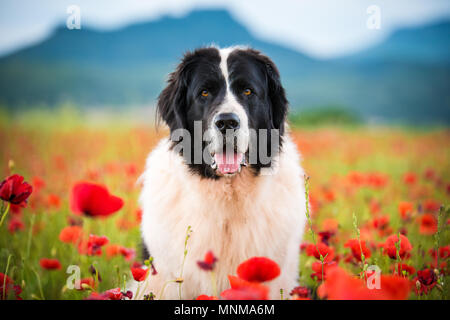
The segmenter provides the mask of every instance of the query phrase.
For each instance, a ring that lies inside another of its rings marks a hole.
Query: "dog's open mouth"
[[[222,175],[232,175],[237,173],[241,171],[241,166],[246,166],[245,157],[243,153],[231,152],[226,153],[227,152],[215,153],[213,157],[215,162],[210,166],[218,173]]]

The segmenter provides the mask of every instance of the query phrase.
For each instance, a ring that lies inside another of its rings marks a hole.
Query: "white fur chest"
[[[149,156],[143,179],[144,186],[140,198],[143,214],[141,230],[144,242],[154,259],[158,275],[149,277],[142,293],[152,292],[159,296],[164,283],[180,276],[187,227],[191,226],[193,231],[188,243],[188,251],[183,271],[182,298],[191,299],[200,294],[213,294],[210,274],[197,266],[197,261],[202,260],[207,250],[212,250],[219,259],[215,269],[218,293],[228,287],[227,274],[235,274],[238,264],[253,256],[265,256],[279,263],[282,272],[279,278],[270,283],[272,294],[275,298],[281,288],[288,290],[295,285],[298,272],[298,252],[305,221],[305,200],[303,184],[303,173],[294,144],[287,138],[283,146],[283,152],[280,156],[278,171],[274,174],[255,177],[246,169],[233,178],[222,178],[218,180],[204,179],[189,172],[181,157],[169,150],[169,143],[165,139]],[[170,282],[165,289],[163,299],[178,299],[178,284]]]

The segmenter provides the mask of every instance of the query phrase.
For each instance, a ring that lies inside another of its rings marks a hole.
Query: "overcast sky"
[[[156,19],[162,15],[182,16],[195,8],[226,8],[238,21],[244,25],[256,36],[303,52],[312,56],[325,58],[343,55],[365,48],[380,41],[396,28],[421,25],[445,18],[450,18],[450,0],[276,0],[208,0],[126,0],[120,1],[107,0],[0,0],[0,56],[41,40],[59,23],[64,23],[68,15],[66,11],[68,6],[74,4],[81,8],[81,26],[91,26],[101,29],[112,29],[136,22]],[[378,5],[381,13],[381,30],[367,29],[366,22],[369,16],[366,11],[370,5]]]

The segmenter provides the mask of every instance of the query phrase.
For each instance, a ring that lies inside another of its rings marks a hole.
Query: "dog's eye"
[[[210,96],[209,95],[209,94],[208,90],[202,90],[201,92],[201,96],[206,97]]]
[[[249,96],[252,94],[252,90],[248,88],[243,91],[244,95]]]

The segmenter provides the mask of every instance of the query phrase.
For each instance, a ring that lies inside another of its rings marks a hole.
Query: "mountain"
[[[350,104],[354,101],[359,101],[361,106],[364,107],[363,114],[388,121],[397,121],[401,119],[413,124],[432,123],[450,124],[450,21],[442,21],[431,25],[398,30],[390,35],[385,41],[378,45],[341,59],[335,59],[338,64],[345,67],[347,75],[355,79],[354,89],[349,96],[350,89],[345,86],[341,88],[346,94],[344,103]]]
[[[107,105],[124,108],[130,105],[153,104],[167,77],[185,51],[213,43],[223,47],[238,44],[250,45],[269,55],[278,66],[293,109],[311,108],[329,105],[340,105],[368,119],[375,118],[384,121],[401,121],[450,124],[450,95],[448,88],[450,77],[450,61],[449,48],[450,22],[444,22],[431,26],[397,31],[379,45],[354,55],[338,59],[319,61],[291,49],[257,39],[225,10],[196,10],[181,18],[164,17],[154,21],[132,25],[121,29],[106,32],[85,28],[73,31],[60,26],[46,39],[40,43],[0,58],[0,103],[16,110],[41,105],[53,106],[68,101],[83,107],[91,107]]]
[[[434,24],[421,27],[398,30],[389,36],[387,40],[376,46],[365,50],[356,54],[345,57],[343,61],[355,63],[369,63],[379,62],[402,63],[407,62],[411,63],[432,64],[450,64],[450,21],[442,21]]]

